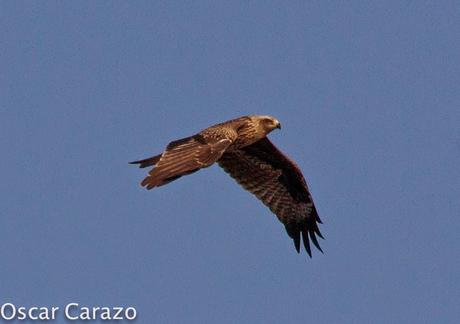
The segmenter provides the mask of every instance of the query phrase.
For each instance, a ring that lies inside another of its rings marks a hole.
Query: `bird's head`
[[[274,130],[275,129],[281,129],[281,125],[279,121],[275,118],[270,116],[255,116],[256,120],[258,121],[259,127],[263,129],[266,133],[267,134]]]

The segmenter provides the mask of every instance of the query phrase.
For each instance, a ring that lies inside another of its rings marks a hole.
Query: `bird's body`
[[[258,131],[258,127],[261,121],[253,116],[244,116],[232,120],[217,124],[202,130],[199,134],[206,138],[217,138],[222,137],[231,139],[233,141],[226,151],[227,152],[239,149],[249,145],[265,137],[266,133]],[[274,125],[279,125],[279,121],[273,121]],[[271,121],[268,116],[264,116],[265,117]]]
[[[318,227],[321,222],[308,189],[306,182],[300,170],[295,163],[288,158],[271,143],[266,136],[275,128],[280,128],[280,124],[275,118],[268,116],[245,116],[211,126],[192,136],[171,142],[162,154],[142,160],[131,162],[142,167],[155,166],[140,184],[148,189],[164,185],[183,176],[197,171],[202,168],[208,167],[216,162],[245,189],[251,192],[276,214],[279,220],[285,225],[287,232],[292,239],[298,252],[300,251],[300,238],[301,234],[307,253],[311,256],[309,237],[317,248],[321,250],[315,235],[322,237]]]

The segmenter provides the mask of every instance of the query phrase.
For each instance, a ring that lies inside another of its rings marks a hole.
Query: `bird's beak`
[[[281,125],[280,122],[277,122],[276,127],[277,129],[281,129]]]

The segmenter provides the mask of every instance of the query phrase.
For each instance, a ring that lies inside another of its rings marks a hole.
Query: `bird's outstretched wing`
[[[300,253],[300,236],[302,235],[304,247],[311,258],[311,251],[309,239],[322,252],[316,236],[323,238],[317,223],[321,223],[306,182],[300,170],[293,161],[288,158],[273,145],[267,137],[253,144],[232,152],[224,153],[218,162],[221,167],[243,187],[255,195],[272,211],[285,226],[288,234],[293,239],[296,250]]]
[[[141,168],[153,165],[154,167],[149,174],[140,184],[148,189],[164,185],[185,175],[190,174],[211,165],[220,158],[227,148],[233,141],[237,134],[231,129],[222,128],[210,132],[200,133],[193,136],[177,140],[170,143],[162,154],[142,160],[131,162],[133,164],[139,164]]]

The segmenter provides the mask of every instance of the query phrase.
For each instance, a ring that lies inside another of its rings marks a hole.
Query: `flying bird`
[[[319,217],[307,184],[298,166],[278,149],[266,136],[275,129],[281,129],[281,125],[278,120],[270,116],[251,115],[242,117],[211,126],[192,136],[170,142],[162,154],[129,163],[138,164],[140,168],[153,167],[140,184],[147,189],[162,186],[181,177],[210,166],[216,162],[221,167],[245,189],[252,193],[273,212],[284,225],[288,234],[293,241],[297,252],[300,253],[301,237],[306,251],[311,258],[310,240],[319,251],[323,252],[319,244],[316,235],[324,239],[318,227],[318,223],[322,223]]]

